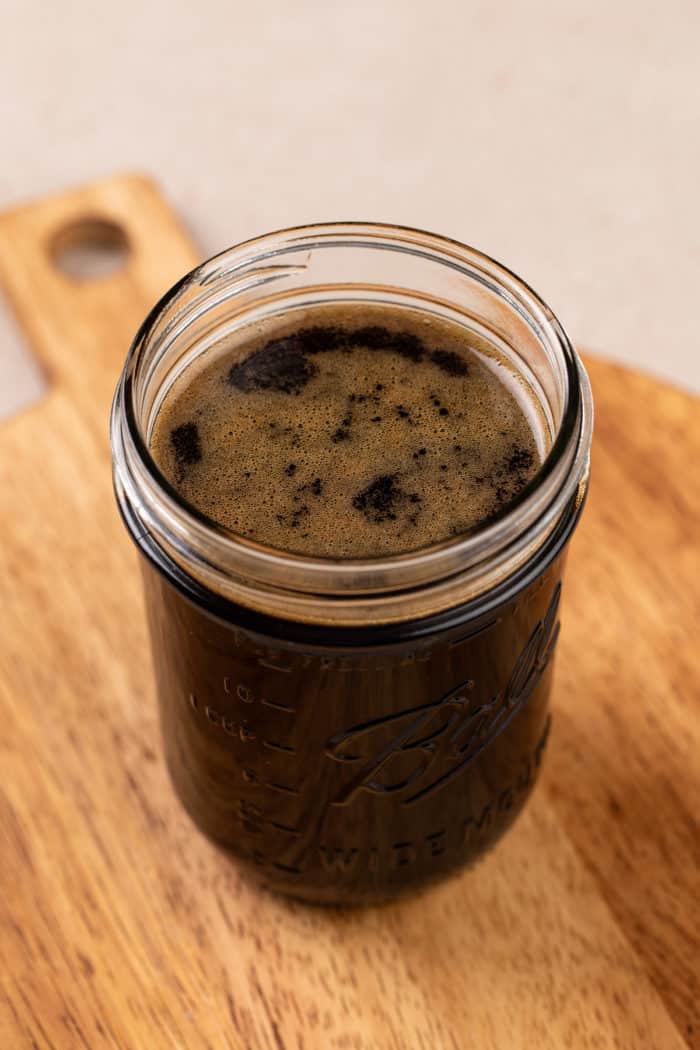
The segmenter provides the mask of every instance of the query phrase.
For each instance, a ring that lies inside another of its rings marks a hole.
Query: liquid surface
[[[245,537],[288,551],[327,557],[376,557],[411,551],[468,532],[506,507],[536,473],[542,459],[522,388],[498,356],[457,325],[416,312],[366,305],[319,308],[245,330],[232,344],[209,354],[203,364],[188,368],[173,385],[158,414],[151,438],[151,451],[162,472],[186,500],[210,518]]]

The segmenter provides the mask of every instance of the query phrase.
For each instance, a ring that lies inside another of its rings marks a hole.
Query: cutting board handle
[[[0,216],[0,281],[21,326],[46,372],[50,385],[68,385],[87,412],[98,401],[103,413],[105,396],[112,390],[134,334],[147,309],[183,274],[196,264],[197,256],[188,237],[151,180],[139,175],[124,175],[24,206]],[[96,258],[97,265],[82,272],[80,254],[102,246],[112,250],[112,259]],[[104,261],[115,263],[113,269],[103,269]]]

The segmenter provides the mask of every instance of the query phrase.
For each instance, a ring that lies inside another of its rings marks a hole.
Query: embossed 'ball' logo
[[[505,688],[484,703],[473,707],[469,698],[475,683],[469,679],[460,682],[436,701],[354,726],[333,736],[328,742],[325,753],[335,761],[353,767],[353,773],[332,804],[347,805],[362,791],[399,799],[404,806],[414,803],[436,791],[455,777],[487,747],[525,705],[539,681],[553,653],[559,632],[557,617],[561,587],[558,583],[544,619],[538,622],[514,666]]]

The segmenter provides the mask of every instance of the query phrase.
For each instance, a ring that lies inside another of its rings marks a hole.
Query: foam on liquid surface
[[[161,470],[183,497],[207,516],[243,536],[283,550],[329,557],[378,557],[414,550],[471,530],[508,505],[534,475],[542,461],[524,392],[501,359],[458,325],[408,310],[362,304],[299,311],[248,329],[183,373],[170,390],[154,424],[150,449]]]

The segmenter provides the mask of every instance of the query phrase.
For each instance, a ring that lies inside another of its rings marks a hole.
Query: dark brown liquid
[[[526,394],[497,353],[458,325],[412,311],[360,305],[319,308],[246,330],[208,354],[203,364],[188,369],[176,382],[159,413],[151,439],[152,454],[170,481],[193,506],[233,531],[277,548],[319,556],[352,557],[387,555],[413,550],[468,532],[505,507],[536,473],[542,459]]]
[[[496,842],[521,810],[537,778],[548,733],[550,673],[558,631],[558,610],[562,556],[517,595],[464,626],[434,630],[420,641],[386,644],[370,629],[363,645],[334,645],[331,634],[319,626],[312,643],[297,643],[247,628],[243,611],[225,616],[184,597],[164,576],[146,563],[144,575],[166,757],[176,791],[197,825],[273,889],[315,902],[370,903],[419,886],[468,864]]]

